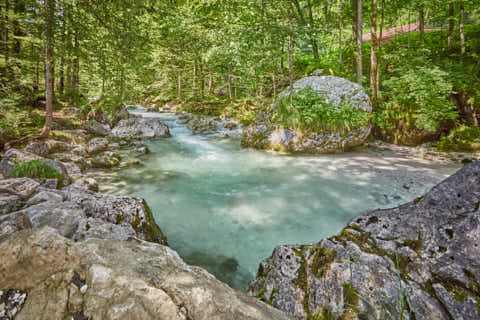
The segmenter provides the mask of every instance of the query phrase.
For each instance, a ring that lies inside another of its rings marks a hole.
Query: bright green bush
[[[61,173],[49,166],[45,161],[41,160],[32,160],[34,161],[23,162],[19,163],[11,172],[8,177],[11,178],[21,178],[26,177],[36,179],[57,179],[60,186],[63,181],[63,177]]]
[[[436,145],[436,148],[441,151],[458,151],[471,152],[480,150],[480,128],[477,127],[461,126],[457,128],[452,130],[448,136],[443,136],[440,140]]]
[[[384,81],[385,91],[388,95],[385,102],[378,111],[376,117],[376,123],[380,128],[387,129],[398,120],[404,120],[411,125],[415,125],[418,129],[426,129],[432,132],[436,131],[440,122],[447,120],[456,120],[458,117],[458,113],[454,104],[451,100],[451,96],[453,92],[452,84],[448,82],[448,73],[441,70],[436,66],[426,64],[426,66],[412,68],[408,66],[403,68],[399,68],[397,74]]]
[[[327,102],[324,98],[312,89],[308,87],[303,89],[294,91],[292,104],[289,96],[283,97],[277,104],[275,109],[276,115],[280,123],[289,128],[296,128],[310,130],[318,132],[344,132],[367,125],[369,121],[369,114],[363,110],[354,108],[348,105],[336,107]]]

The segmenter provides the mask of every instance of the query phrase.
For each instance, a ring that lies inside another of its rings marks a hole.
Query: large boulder
[[[298,245],[283,245],[276,248],[271,257],[261,262],[256,279],[249,284],[249,292],[253,295],[270,301],[273,306],[285,311],[296,319],[309,319],[315,316],[331,319],[480,319],[480,162],[474,162],[433,188],[430,192],[414,201],[392,209],[371,211],[355,218],[337,235],[314,244]]]
[[[0,297],[8,296],[6,309],[16,320],[31,319],[112,319],[217,320],[223,319],[256,320],[288,320],[282,312],[242,293],[235,291],[200,268],[186,265],[176,252],[165,246],[133,239],[126,241],[91,239],[79,242],[75,242],[59,235],[54,229],[44,228],[20,232],[0,244],[0,271]]]
[[[260,149],[267,149],[297,153],[321,154],[326,153],[340,153],[363,144],[371,132],[371,124],[351,129],[346,132],[335,131],[317,132],[310,130],[288,128],[271,121],[271,114],[268,119],[262,118],[244,129],[243,133],[242,146]],[[372,107],[368,96],[360,85],[335,76],[312,76],[298,80],[293,85],[294,93],[306,88],[311,88],[331,106],[338,109],[348,105],[355,109],[362,110],[368,113],[372,112]],[[290,93],[290,88],[279,94],[277,102],[273,107],[274,113],[280,100],[287,97]]]
[[[110,128],[108,126],[98,122],[97,121],[92,119],[84,123],[84,129],[90,134],[98,136],[108,136],[110,132]]]
[[[119,121],[117,125],[112,129],[111,136],[124,139],[131,139],[154,138],[161,138],[170,137],[170,133],[169,128],[158,119],[151,118],[147,118],[131,117],[130,119],[124,120]]]
[[[57,229],[61,235],[76,240],[81,240],[89,238],[101,238],[123,240],[133,237],[166,245],[166,238],[156,223],[148,206],[143,199],[123,196],[109,195],[91,192],[81,183],[75,184],[61,190],[40,185],[37,181],[27,178],[17,179],[0,180],[0,242],[12,234],[25,229],[38,228],[46,226]]]

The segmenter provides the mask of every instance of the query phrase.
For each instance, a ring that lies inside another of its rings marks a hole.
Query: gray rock
[[[166,238],[155,222],[151,211],[144,199],[130,197],[95,193],[73,185],[63,189],[67,201],[75,202],[85,211],[86,216],[100,219],[103,221],[115,224],[128,224],[132,226],[140,239],[159,243],[166,244]]]
[[[136,240],[124,241],[91,239],[81,242],[74,242],[58,235],[53,229],[44,228],[20,233],[0,244],[0,256],[13,258],[0,260],[0,270],[5,270],[0,275],[0,289],[13,287],[29,293],[23,306],[16,316],[16,320],[31,319],[66,319],[80,317],[84,319],[131,319],[198,320],[202,319],[217,320],[225,319],[266,320],[287,320],[285,315],[261,302],[234,290],[217,280],[203,269],[186,265],[174,251],[165,246]]]
[[[480,266],[479,262],[480,252],[480,161],[467,166],[435,187],[423,197],[393,209],[371,211],[351,220],[347,226],[337,235],[312,245],[290,245],[277,247],[271,257],[261,262],[256,279],[249,284],[250,294],[271,300],[273,306],[285,311],[297,319],[328,313],[335,319],[342,317],[377,319],[480,319]]]
[[[119,121],[117,125],[112,129],[111,136],[124,139],[131,139],[154,138],[161,138],[170,137],[170,133],[169,128],[158,119],[148,118],[143,118],[131,117],[130,119],[124,120]]]
[[[110,132],[110,128],[106,125],[100,123],[95,120],[90,120],[84,123],[84,129],[90,134],[105,137],[103,136],[108,136]]]
[[[17,314],[21,311],[25,302],[28,293],[19,290],[13,289],[9,289],[4,291],[0,291],[0,319],[10,320],[15,318]]]
[[[68,151],[74,148],[74,145],[61,141],[51,139],[46,140],[36,141],[30,142],[22,151],[30,153],[40,156],[45,157],[53,153],[59,152]]]
[[[93,158],[91,160],[91,167],[96,168],[112,168],[120,165],[120,160],[121,160],[120,156],[116,153],[114,152],[108,151],[97,155]]]
[[[107,139],[103,138],[94,138],[87,143],[86,148],[87,153],[91,155],[94,155],[104,151],[108,150],[109,141]]]
[[[285,128],[280,125],[270,122],[271,114],[265,119],[263,117],[255,123],[243,129],[242,146],[249,147],[296,153],[320,154],[331,153],[341,153],[355,147],[362,145],[371,133],[371,125],[350,130],[346,133],[342,132],[314,132],[289,128]],[[292,85],[295,91],[309,87],[325,98],[328,103],[337,108],[341,108],[343,105],[348,104],[354,108],[363,110],[370,113],[372,109],[369,98],[361,86],[342,78],[331,76],[312,76],[298,80]],[[289,95],[290,91],[289,88],[279,95],[277,102]]]

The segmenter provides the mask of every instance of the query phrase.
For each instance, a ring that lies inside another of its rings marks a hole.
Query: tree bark
[[[75,54],[73,70],[73,86],[77,91],[80,81],[80,71],[79,46],[79,41],[78,32],[79,31],[75,30],[74,39],[74,50]]]
[[[358,24],[357,23],[357,13],[358,15],[357,4],[358,6],[357,0],[349,0],[351,1],[352,15],[352,36],[353,34],[352,41],[352,46],[356,46],[357,44],[357,37],[358,33],[357,28]]]
[[[377,0],[372,0],[372,5],[370,17],[371,17],[371,51],[370,56],[371,54],[370,75],[370,84],[372,105],[375,106],[377,101],[377,82],[376,84],[377,78],[377,21],[376,23],[377,17]]]
[[[197,96],[196,95],[197,88],[198,76],[198,68],[197,61],[195,58],[194,62],[193,75],[192,92],[193,97]]]
[[[464,33],[465,26],[465,22],[464,1],[462,0],[460,2],[460,35],[461,49],[461,53],[464,54],[465,54],[466,50],[465,37],[465,31]]]
[[[357,83],[362,84],[362,78],[363,74],[362,67],[362,28],[363,24],[362,13],[362,6],[363,8],[362,0],[357,0],[357,52],[356,59],[357,57],[356,70],[356,79]]]
[[[208,83],[209,89],[209,93],[210,95],[214,95],[214,80],[212,71],[210,69],[209,76],[209,85]]]
[[[14,6],[14,10],[15,16],[12,23],[13,25],[13,33],[15,37],[14,42],[13,50],[15,54],[19,55],[21,50],[21,44],[19,38],[19,37],[23,36],[23,33],[20,27],[20,23],[19,20],[20,14],[25,12],[25,5],[24,0],[15,0]]]
[[[5,63],[8,68],[9,56],[9,0],[5,0],[5,23],[4,42],[4,53]]]
[[[230,103],[233,103],[234,101],[233,87],[232,82],[231,68],[231,64],[229,64],[228,67],[228,74],[227,79],[228,85],[228,89],[230,101]]]
[[[314,26],[313,11],[311,0],[307,0],[308,7],[309,11],[309,18],[310,24],[308,30],[308,37],[309,37],[312,48],[312,52],[315,60],[319,61],[319,55],[317,42],[316,42],[313,30]],[[290,4],[293,2],[298,13],[300,22],[304,25],[307,25],[304,15],[299,2],[298,0],[291,0],[292,2]]]
[[[46,119],[45,124],[42,131],[42,136],[49,136],[52,127],[53,117],[53,110],[54,88],[54,72],[53,74],[54,58],[53,46],[54,38],[54,26],[53,28],[54,20],[54,0],[45,0],[44,3],[45,9],[46,33],[45,31],[46,39],[45,57],[46,75]]]
[[[378,42],[378,48],[377,69],[377,73],[376,77],[377,77],[376,83],[377,87],[377,95],[379,94],[380,90],[381,73],[381,69],[380,67],[382,63],[382,47],[383,35],[383,31],[385,16],[385,0],[381,0],[381,15],[380,32]]]
[[[422,46],[424,45],[424,41],[425,25],[425,8],[424,3],[422,0],[419,6],[419,39]]]
[[[177,92],[178,99],[181,103],[182,101],[182,81],[181,72],[179,71],[177,75],[177,86],[178,94]]]
[[[450,48],[453,46],[454,38],[454,32],[455,22],[454,13],[455,15],[454,4],[452,0],[449,4],[449,23],[448,42],[448,48]]]
[[[290,90],[289,94],[290,100],[291,105],[293,105],[293,47],[294,25],[294,20],[293,22],[294,13],[292,4],[290,2],[290,22],[289,43],[288,51],[289,61],[289,80]]]

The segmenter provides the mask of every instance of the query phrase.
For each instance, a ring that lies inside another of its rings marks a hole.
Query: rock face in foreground
[[[81,242],[74,242],[61,236],[54,229],[45,228],[21,232],[0,243],[0,253],[2,257],[9,257],[0,259],[0,290],[18,295],[18,301],[15,310],[15,320],[32,319],[154,319],[177,320],[216,319],[287,320],[283,313],[268,306],[255,299],[233,290],[200,268],[186,265],[174,251],[165,246],[133,239],[126,241],[91,239]],[[12,314],[12,306],[8,310]]]
[[[346,134],[339,132],[309,132],[290,128],[286,128],[274,123],[270,123],[270,116],[245,128],[243,134],[242,145],[246,147],[252,147],[258,149],[268,149],[296,153],[322,154],[327,153],[340,153],[351,148],[359,146],[363,144],[371,132],[371,126],[369,125],[353,129]],[[361,86],[342,78],[331,76],[312,76],[298,80],[293,84],[294,92],[308,87],[314,90],[321,96],[331,105],[339,109],[346,104],[369,113],[372,109],[369,98]],[[279,100],[289,95],[289,88],[278,96]]]
[[[166,238],[156,223],[148,206],[143,199],[130,197],[94,193],[76,185],[72,185],[60,190],[41,184],[37,181],[27,178],[16,179],[0,180],[0,242],[14,233],[25,229],[38,228],[46,226],[57,229],[61,235],[76,240],[83,240],[89,238],[111,239],[124,240],[133,237],[166,245]]]
[[[305,319],[314,316],[325,319],[480,319],[480,162],[473,162],[435,187],[423,197],[396,208],[369,212],[355,218],[337,235],[312,245],[288,245],[276,247],[271,257],[260,264],[256,279],[249,284],[249,293],[261,298],[298,319]]]

